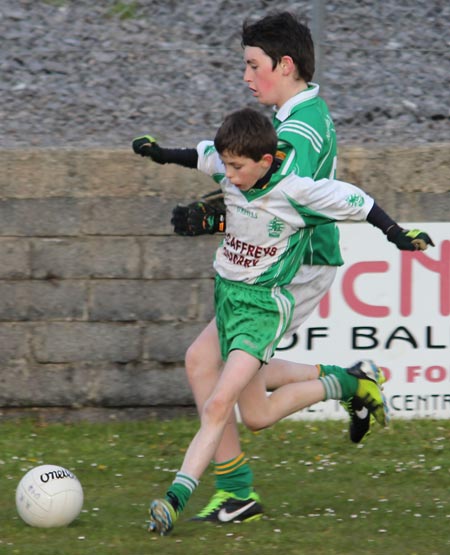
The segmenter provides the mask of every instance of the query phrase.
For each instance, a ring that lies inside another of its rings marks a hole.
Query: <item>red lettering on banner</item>
[[[426,380],[434,383],[441,382],[445,380],[447,374],[446,369],[441,366],[432,366],[428,368],[427,368],[425,372],[425,376]]]
[[[406,380],[408,383],[412,383],[415,381],[416,377],[419,377],[420,373],[421,366],[408,366],[406,369],[407,376]]]
[[[412,271],[413,259],[429,270],[438,273],[440,277],[440,311],[441,315],[446,316],[450,315],[450,241],[444,240],[441,245],[441,260],[434,260],[422,252],[413,252],[403,251],[401,254],[401,281],[400,312],[402,316],[407,316],[411,315],[412,309],[413,272]]]
[[[450,240],[444,240],[441,244],[439,261],[434,259],[420,251],[415,252],[405,251],[400,251],[400,273],[399,310],[401,316],[411,316],[413,309],[412,305],[413,287],[418,291],[419,287],[418,281],[414,282],[413,261],[415,261],[426,269],[439,275],[439,309],[442,316],[450,316]],[[362,300],[355,292],[355,282],[359,277],[369,273],[387,273],[390,264],[386,261],[378,261],[362,261],[351,265],[345,270],[342,280],[342,290],[344,299],[349,308],[354,312],[369,317],[382,318],[390,315],[392,307],[370,304]],[[319,317],[328,318],[331,312],[331,295],[329,291],[319,303]],[[370,297],[370,290],[368,290],[368,297]]]
[[[406,366],[406,381],[409,383],[413,383],[419,378],[423,378],[427,381],[433,383],[437,383],[445,381],[448,377],[449,373],[445,367],[437,365],[433,365],[428,367],[423,370],[421,366]]]
[[[389,267],[388,263],[383,261],[368,261],[366,262],[360,262],[353,265],[348,269],[344,276],[342,284],[343,294],[346,301],[350,308],[360,315],[371,317],[387,317],[390,313],[389,307],[368,304],[359,299],[356,294],[354,288],[354,283],[359,276],[366,273],[385,273]]]

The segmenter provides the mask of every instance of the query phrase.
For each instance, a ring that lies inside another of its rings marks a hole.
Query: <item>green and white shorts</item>
[[[245,351],[263,362],[268,362],[272,357],[279,342],[290,328],[295,301],[293,295],[283,287],[272,288],[226,280],[217,275],[215,282],[215,307],[218,332],[222,359],[226,360],[230,352],[237,349]]]
[[[314,311],[324,296],[330,289],[336,276],[337,270],[337,266],[302,265],[290,284],[284,287],[294,296],[295,306],[290,328],[287,335],[291,335],[296,332],[301,325],[305,322]]]

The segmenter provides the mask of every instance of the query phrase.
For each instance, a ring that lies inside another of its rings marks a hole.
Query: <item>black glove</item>
[[[155,162],[160,164],[164,164],[165,162],[162,150],[161,148],[153,137],[149,135],[139,137],[135,138],[132,142],[132,147],[134,152],[142,156],[149,157]]]
[[[174,227],[174,232],[183,236],[194,236],[206,234],[213,234],[217,232],[223,232],[225,229],[225,211],[218,209],[211,204],[202,200],[191,202],[188,206],[177,205],[173,210],[171,222]]]
[[[417,229],[409,230],[404,229],[397,225],[394,225],[389,228],[386,234],[388,241],[393,243],[401,250],[407,250],[412,251],[419,250],[423,251],[427,249],[428,245],[435,246],[432,240],[426,232]]]

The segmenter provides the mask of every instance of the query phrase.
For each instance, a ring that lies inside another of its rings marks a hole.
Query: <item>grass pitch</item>
[[[170,537],[160,537],[146,532],[147,505],[152,498],[163,494],[181,463],[184,451],[197,428],[197,421],[191,417],[164,421],[159,420],[101,423],[54,424],[30,420],[0,422],[0,555],[19,555],[127,555],[162,554],[166,555],[257,554],[281,553],[285,555],[447,555],[450,551],[450,421],[395,421],[389,430],[376,429],[360,447],[349,442],[345,422],[283,422],[268,430],[253,435],[242,427],[242,446],[251,460],[257,488],[265,508],[265,517],[258,522],[226,525],[202,524],[188,521],[207,501],[213,492],[213,475],[207,472]],[[83,485],[85,500],[80,517],[66,528],[40,529],[26,526],[17,515],[15,507],[15,489],[23,474],[34,466],[47,463],[65,466],[76,474]]]

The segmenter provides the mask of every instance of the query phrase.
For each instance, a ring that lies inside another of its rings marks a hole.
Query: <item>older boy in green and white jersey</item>
[[[334,125],[325,102],[319,96],[319,85],[310,84],[307,89],[288,100],[275,114],[273,118],[273,123],[279,139],[278,148],[285,153],[290,164],[286,164],[286,172],[292,169],[301,177],[311,177],[315,180],[335,177],[337,157],[336,135]],[[335,223],[330,223],[323,226],[316,227],[310,231],[310,241],[305,254],[304,263],[310,265],[323,265],[338,266],[343,264],[339,246],[339,232]]]

